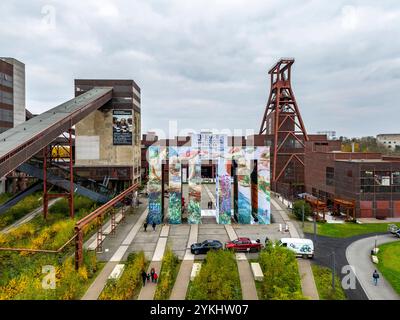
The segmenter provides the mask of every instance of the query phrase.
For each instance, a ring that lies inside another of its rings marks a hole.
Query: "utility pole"
[[[314,212],[314,244],[316,243],[317,233],[316,217],[316,215]]]

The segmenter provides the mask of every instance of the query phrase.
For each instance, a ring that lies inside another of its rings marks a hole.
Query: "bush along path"
[[[177,256],[173,252],[170,248],[167,248],[164,255],[162,262],[161,269],[154,297],[155,300],[165,300],[169,299],[172,290],[180,267],[180,262]]]
[[[208,252],[205,260],[201,268],[199,273],[194,280],[190,283],[187,296],[188,300],[242,300],[242,294],[240,280],[236,261],[234,253],[230,251],[221,251],[212,251]]]
[[[113,280],[115,279],[108,280],[106,285],[103,291],[100,295],[99,300],[133,300],[138,294],[142,286],[142,278],[141,274],[146,268],[147,262],[144,254],[145,253],[141,252],[136,254],[132,253],[128,256],[124,271],[118,280]]]
[[[259,298],[266,300],[296,300],[305,299],[302,293],[301,286],[301,282],[296,258],[293,252],[285,248],[277,246],[273,247],[269,246],[260,252],[259,258],[259,262],[264,275],[264,279],[258,287],[259,291]]]

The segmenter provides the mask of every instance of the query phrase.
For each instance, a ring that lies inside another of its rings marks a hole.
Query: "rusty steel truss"
[[[304,184],[304,162],[305,142],[308,138],[291,85],[291,68],[294,62],[293,58],[281,58],[269,71],[271,80],[270,85],[270,92],[259,133],[267,136],[267,141],[269,141],[271,146],[271,165],[272,169],[271,180],[271,185],[274,191],[280,192],[280,188],[285,184],[287,189],[295,185],[300,185]]]

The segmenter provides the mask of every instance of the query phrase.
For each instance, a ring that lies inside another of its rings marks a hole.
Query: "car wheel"
[[[308,257],[308,255],[303,254],[302,257],[303,259],[307,259]]]
[[[199,254],[199,250],[195,250],[194,253],[196,255],[198,255]]]

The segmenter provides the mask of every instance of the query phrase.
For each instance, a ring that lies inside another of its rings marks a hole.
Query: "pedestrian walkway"
[[[235,253],[236,257],[238,268],[241,285],[242,292],[242,296],[243,300],[258,300],[258,297],[253,275],[251,269],[250,265],[245,254],[243,253]],[[226,231],[231,241],[237,239],[237,235],[235,231],[231,225],[225,225]]]
[[[190,277],[193,265],[194,259],[194,255],[190,252],[190,248],[191,244],[197,242],[198,234],[198,225],[190,225],[190,232],[186,250],[185,255],[182,262],[173,288],[171,293],[170,300],[184,300],[186,297],[188,286],[190,281]]]
[[[297,259],[298,263],[299,272],[301,277],[301,286],[303,295],[308,298],[312,300],[319,300],[319,294],[316,286],[315,281],[312,270],[310,261],[305,259]]]
[[[170,227],[168,225],[164,225],[161,231],[160,236],[155,249],[152,260],[150,263],[147,273],[151,273],[150,272],[153,267],[159,276],[161,268],[163,256],[165,251],[168,238],[169,230]],[[138,296],[138,300],[153,300],[156,289],[157,284],[150,282],[143,286]]]
[[[400,300],[400,297],[382,275],[381,273],[377,287],[373,283],[372,276],[373,272],[377,269],[376,265],[372,263],[370,253],[374,246],[376,241],[378,246],[382,244],[395,241],[400,241],[391,235],[383,235],[370,237],[355,241],[346,248],[346,257],[348,262],[354,269],[356,276],[369,300]]]
[[[83,295],[82,300],[97,300],[105,286],[107,282],[108,278],[116,265],[121,261],[124,255],[129,247],[129,245],[133,240],[143,223],[146,218],[148,213],[148,209],[145,209],[131,229],[130,231],[123,241],[121,242],[119,247],[115,250],[113,255],[88,289],[84,296]]]

